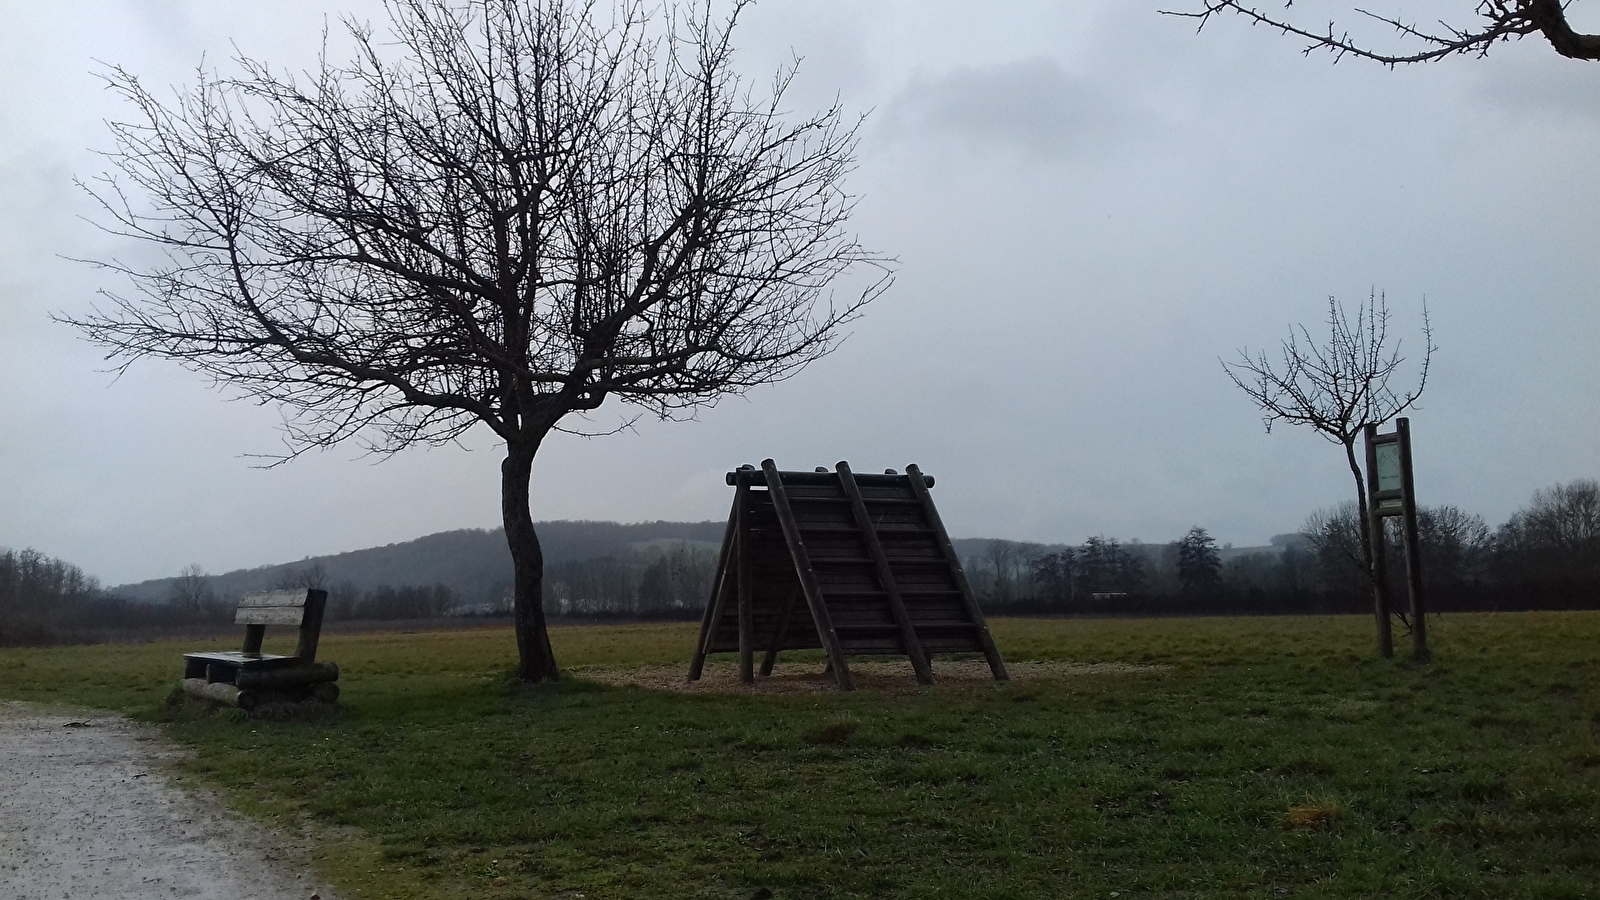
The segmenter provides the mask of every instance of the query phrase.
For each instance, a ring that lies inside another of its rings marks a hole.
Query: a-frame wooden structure
[[[928,658],[935,653],[984,653],[996,680],[1007,680],[1006,670],[928,491],[934,480],[909,465],[905,474],[855,475],[844,461],[834,471],[780,472],[770,458],[758,469],[746,466],[727,474],[727,483],[737,488],[688,680],[698,680],[708,653],[738,651],[742,681],[755,681],[755,654],[762,651],[761,675],[770,675],[780,650],[824,648],[839,689],[855,689],[847,658],[854,655],[907,655],[921,684],[934,681]]]

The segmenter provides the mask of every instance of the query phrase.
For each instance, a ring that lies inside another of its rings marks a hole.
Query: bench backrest
[[[295,656],[306,662],[314,662],[328,593],[320,588],[245,593],[236,612],[235,623],[247,626],[242,653],[259,654],[266,625],[298,625],[300,634]]]

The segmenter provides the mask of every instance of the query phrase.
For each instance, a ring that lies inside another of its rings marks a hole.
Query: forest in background
[[[489,617],[508,614],[511,564],[502,533],[496,529],[443,532],[405,543],[214,575],[192,565],[177,577],[106,588],[75,566],[30,550],[0,550],[0,646],[98,640],[162,629],[228,622],[242,592],[315,586],[329,591],[329,620],[377,622],[465,616]],[[954,541],[979,602],[992,615],[1203,615],[1367,612],[1372,594],[1361,560],[1358,517],[1353,503],[1312,513],[1299,533],[1276,536],[1267,548],[1222,548],[1199,526],[1170,543],[1152,544],[1094,535],[1079,545],[1038,544],[996,539],[962,539]],[[1450,506],[1422,508],[1419,516],[1425,585],[1432,608],[1439,611],[1600,608],[1600,482],[1579,480],[1537,492],[1528,505],[1492,531],[1480,517]],[[538,525],[546,556],[546,610],[555,617],[694,618],[707,598],[724,523],[562,521]],[[1395,597],[1403,597],[1404,567],[1398,532],[1390,532],[1388,550]]]

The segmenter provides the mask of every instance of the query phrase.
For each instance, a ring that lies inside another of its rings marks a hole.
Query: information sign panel
[[[1400,491],[1402,487],[1401,450],[1399,443],[1396,441],[1380,444],[1376,448],[1376,467],[1378,492],[1385,493],[1392,491]]]

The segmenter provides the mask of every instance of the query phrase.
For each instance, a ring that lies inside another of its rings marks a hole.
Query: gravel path
[[[108,713],[53,709],[15,702],[0,702],[0,896],[9,900],[167,900],[185,898],[228,900],[334,900],[290,843],[260,827],[224,813],[214,799],[193,797],[176,789],[165,776],[164,767],[178,756],[153,729]]]

